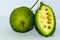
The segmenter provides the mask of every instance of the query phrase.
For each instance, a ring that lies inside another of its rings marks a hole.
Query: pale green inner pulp
[[[52,8],[50,8],[47,6],[43,5],[41,8],[40,10],[39,8],[37,15],[38,15],[37,18],[38,23],[39,27],[38,27],[44,35],[49,35],[49,33],[51,33],[54,27],[54,20],[53,13],[51,9]],[[49,22],[51,23],[46,23]],[[47,13],[48,13],[48,14],[47,15]],[[48,17],[50,18],[47,18]],[[48,20],[49,19],[51,20]]]

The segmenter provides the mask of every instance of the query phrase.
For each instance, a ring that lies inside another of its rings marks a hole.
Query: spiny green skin
[[[32,10],[26,7],[20,7],[15,9],[14,9],[10,16],[10,22],[11,26],[14,31],[24,33],[33,29],[34,19],[34,15],[32,11],[30,11]]]
[[[49,5],[43,4],[41,1],[41,4],[39,8],[37,10],[35,16],[35,28],[39,34],[40,34],[45,37],[47,37],[52,36],[55,31],[56,27],[56,20],[55,15],[52,9]],[[49,35],[44,35],[38,27],[36,16],[38,12],[38,10],[40,10],[43,5],[47,6],[52,10],[54,18],[54,27],[52,31]]]

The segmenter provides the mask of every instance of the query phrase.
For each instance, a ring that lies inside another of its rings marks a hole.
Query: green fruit
[[[49,5],[43,4],[41,1],[41,4],[37,11],[36,10],[35,19],[36,30],[42,35],[46,37],[52,36],[55,30],[56,22],[55,16],[53,11],[51,7]]]
[[[20,7],[15,9],[14,9],[11,14],[10,17],[10,23],[13,30],[17,32],[22,32],[23,33],[31,30],[32,28],[33,30],[34,19],[34,15],[32,11],[30,11],[32,10],[26,7]]]

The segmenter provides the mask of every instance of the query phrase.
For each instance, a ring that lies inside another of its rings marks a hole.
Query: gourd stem
[[[36,5],[39,0],[37,0],[31,8],[31,9]]]

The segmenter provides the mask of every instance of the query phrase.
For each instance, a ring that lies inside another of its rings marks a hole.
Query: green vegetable
[[[47,37],[52,36],[55,30],[56,23],[56,19],[53,11],[51,7],[50,6],[45,4],[41,2],[41,4],[37,11],[36,10],[35,18],[35,22],[36,28],[35,26],[36,29],[39,33],[40,34],[43,36]]]
[[[32,29],[33,27],[34,15],[33,13],[29,8],[25,7],[21,7],[14,9],[10,16],[10,23],[13,29],[14,30],[18,32],[26,32]]]
[[[24,33],[30,31],[32,28],[33,30],[34,19],[34,15],[32,11],[31,10],[36,4],[38,1],[39,0],[37,0],[35,4],[30,8],[26,7],[20,7],[13,10],[10,16],[10,22],[11,26],[14,31]]]

